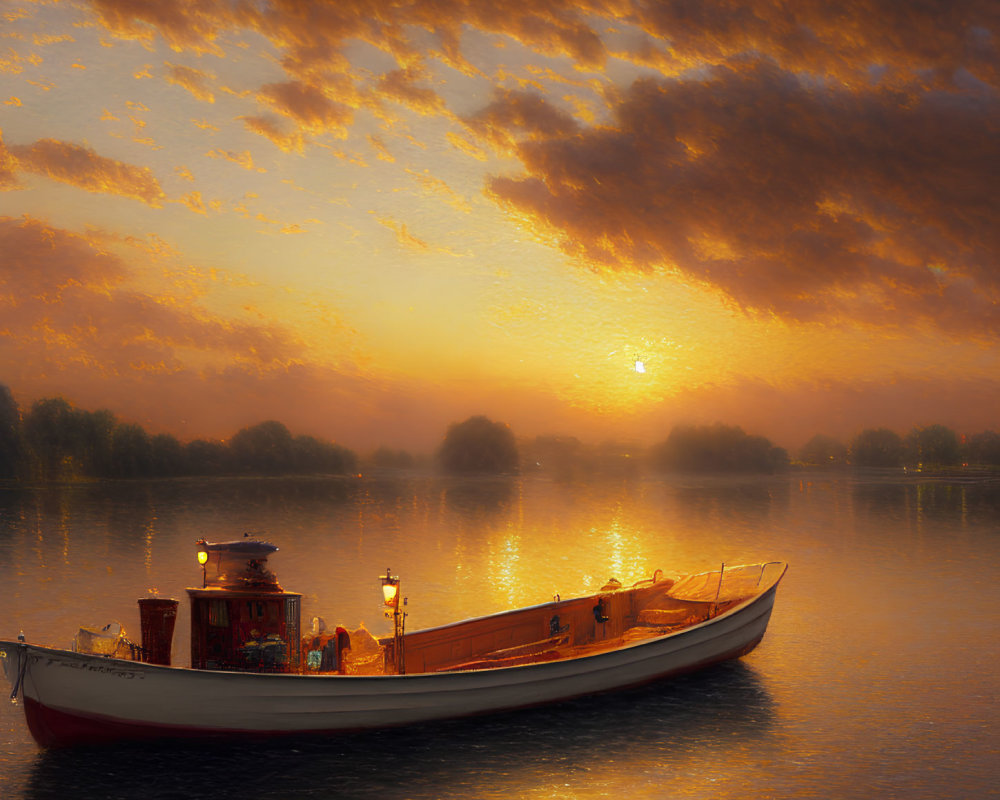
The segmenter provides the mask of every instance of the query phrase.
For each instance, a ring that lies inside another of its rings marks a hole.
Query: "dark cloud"
[[[522,91],[498,90],[495,101],[474,116],[465,121],[469,129],[501,150],[517,151],[520,141],[559,140],[579,133],[579,125],[570,114],[557,108],[536,94]]]
[[[659,0],[655,2],[588,0],[497,0],[476,4],[463,0],[430,0],[402,5],[392,0],[340,0],[335,3],[303,3],[296,0],[278,0],[257,4],[233,4],[224,0],[90,0],[104,25],[118,35],[147,39],[158,31],[174,49],[214,50],[216,37],[230,28],[251,28],[270,38],[283,52],[288,73],[307,80],[330,70],[342,72],[346,64],[341,49],[348,40],[366,41],[395,55],[405,68],[419,62],[422,56],[410,38],[412,29],[422,29],[436,37],[442,58],[459,67],[467,62],[461,53],[462,32],[471,29],[508,36],[541,53],[566,56],[581,66],[600,67],[608,56],[607,40],[619,26],[634,25],[660,41],[664,62],[684,68],[699,64],[720,64],[739,54],[767,55],[789,70],[859,79],[876,69],[952,79],[960,71],[997,86],[997,32],[1000,27],[1000,12],[994,0],[927,0],[918,4],[876,0],[834,4],[821,0],[801,0],[792,5],[765,0]],[[643,40],[632,54],[640,61],[651,60],[650,41]],[[627,48],[615,54],[630,56]]]
[[[731,0],[664,0],[634,5],[637,22],[646,32],[667,42],[671,58],[678,64],[720,64],[739,54],[755,53],[770,57],[788,71],[834,76],[853,81],[867,81],[872,70],[906,73],[908,81],[917,72],[929,79],[951,82],[963,71],[996,87],[998,83],[997,34],[1000,29],[1000,7],[992,0],[929,0],[919,3],[901,3],[894,0],[859,0],[849,3],[831,3],[824,0],[799,0],[792,5],[765,0],[738,3]]]
[[[216,40],[230,31],[251,30],[270,40],[290,81],[263,86],[257,95],[306,133],[342,129],[353,122],[352,110],[380,98],[407,103],[425,113],[445,108],[432,88],[415,85],[414,77],[426,71],[427,59],[434,58],[470,74],[481,74],[472,62],[474,53],[463,53],[463,38],[473,31],[511,39],[540,54],[565,58],[582,69],[602,69],[612,51],[616,57],[649,65],[673,77],[747,57],[767,59],[787,73],[863,87],[877,80],[884,86],[906,87],[915,83],[946,88],[988,85],[1000,89],[998,46],[1000,7],[994,0],[925,0],[919,4],[885,0],[831,3],[826,0],[802,0],[791,5],[770,0],[657,0],[649,3],[636,0],[495,0],[473,3],[468,0],[434,0],[403,4],[390,0],[344,0],[309,3],[291,0],[233,4],[227,0],[90,0],[104,26],[117,35],[148,40],[158,33],[173,49],[221,53]],[[361,40],[391,55],[399,67],[377,77],[355,72],[344,50],[348,45]],[[302,146],[302,140],[265,124],[247,124],[287,150]],[[197,75],[171,73],[169,78],[194,91],[207,91]]]
[[[692,280],[720,289],[743,307],[799,319],[844,315],[881,322],[924,320],[957,332],[1000,335],[1000,277],[996,263],[1000,233],[1000,206],[997,201],[1000,104],[996,95],[985,91],[950,94],[917,89],[907,92],[875,87],[859,90],[791,75],[768,61],[754,60],[712,68],[700,79],[640,81],[613,99],[614,122],[572,134],[559,113],[538,98],[507,94],[468,125],[491,142],[516,140],[516,152],[527,172],[519,177],[495,177],[488,187],[494,198],[557,234],[566,253],[600,267],[618,270],[675,269]],[[540,121],[549,117],[557,121],[550,129]]]

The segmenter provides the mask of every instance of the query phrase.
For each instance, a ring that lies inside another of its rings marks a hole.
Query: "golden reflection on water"
[[[500,606],[517,606],[523,591],[523,581],[520,574],[520,536],[513,524],[499,534],[499,540],[490,544],[487,553],[487,579],[493,595],[490,599]]]
[[[623,506],[619,504],[605,534],[609,556],[609,563],[613,573],[610,577],[616,578],[624,584],[629,584],[645,576],[641,574],[648,560],[643,536],[637,528],[628,526],[623,518]]]

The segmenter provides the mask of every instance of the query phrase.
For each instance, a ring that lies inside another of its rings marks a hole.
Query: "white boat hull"
[[[65,651],[16,642],[0,642],[0,658],[9,682],[19,685],[30,733],[44,747],[102,740],[173,736],[341,732],[395,726],[488,713],[544,704],[643,684],[740,656],[752,650],[763,638],[772,610],[779,577],[758,594],[726,612],[690,628],[607,651],[569,659],[486,670],[375,676],[234,673],[169,667]]]

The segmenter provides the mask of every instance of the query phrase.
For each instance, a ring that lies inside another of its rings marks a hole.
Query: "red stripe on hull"
[[[112,719],[101,719],[73,714],[50,708],[28,697],[23,698],[26,721],[30,732],[37,743],[44,747],[55,747],[167,736],[171,735],[171,729],[125,723]]]

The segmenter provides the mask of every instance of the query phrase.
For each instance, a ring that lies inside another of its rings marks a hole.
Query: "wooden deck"
[[[404,638],[405,670],[407,674],[456,670],[487,669],[575,657],[614,648],[643,639],[662,635],[705,620],[712,614],[721,613],[739,601],[719,603],[717,609],[712,602],[680,600],[667,595],[674,582],[669,579],[628,588],[602,592],[592,596],[548,603],[407,634]],[[601,612],[594,613],[599,604]]]

